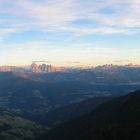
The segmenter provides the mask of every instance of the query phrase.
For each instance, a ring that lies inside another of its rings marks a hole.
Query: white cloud
[[[17,29],[15,28],[0,28],[0,36],[2,36],[13,33],[17,32]]]
[[[39,51],[37,50],[44,48],[42,49],[46,49],[53,48],[53,44],[50,42],[46,41],[42,42],[44,41],[25,41],[27,42],[15,43],[11,43],[13,44],[8,43],[3,45],[0,47],[1,49],[15,52],[16,51],[21,52],[32,51],[34,50]]]
[[[71,32],[78,35],[95,34],[133,34],[140,33],[140,0],[85,0],[87,1],[81,0],[46,0],[48,1],[42,0],[38,1],[28,0],[17,0],[13,1],[7,0],[6,1],[2,0],[2,6],[0,12],[0,16],[4,14],[9,15],[5,18],[0,20],[0,27],[4,23],[6,23],[7,28],[13,28],[13,30],[6,33],[12,33],[15,31],[22,32],[28,30],[33,30],[38,29],[46,32]],[[87,24],[77,23],[76,25],[76,21],[80,21],[81,20],[89,22]],[[7,2],[12,6],[5,6]],[[18,27],[18,29],[14,30],[15,27]]]

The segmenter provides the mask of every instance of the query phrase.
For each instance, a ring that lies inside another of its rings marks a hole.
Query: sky
[[[134,64],[140,64],[140,0],[0,0],[0,65],[29,65],[33,61],[48,61],[54,65],[73,66],[91,66],[109,64],[116,64],[121,65],[133,63]]]

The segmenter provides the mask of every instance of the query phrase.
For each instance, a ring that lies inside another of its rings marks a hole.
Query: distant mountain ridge
[[[131,65],[133,64],[125,65],[115,65],[111,64],[107,65],[109,64],[93,67],[69,67],[55,66],[50,64],[42,63],[36,63],[36,61],[31,64],[32,65],[20,67],[21,66],[10,66],[6,65],[0,66],[0,72],[6,72],[10,71],[17,72],[24,72],[39,73],[43,73],[64,72],[71,72],[83,70],[107,70],[127,68],[130,69],[140,68],[140,65]]]
[[[64,68],[62,67],[57,67],[53,66],[50,64],[39,64],[34,62],[29,66],[20,67],[16,66],[5,66],[7,65],[3,66],[0,66],[0,72],[6,72],[10,71],[17,72],[25,72],[40,73],[44,73],[55,72],[64,71]]]
[[[9,71],[18,72],[26,72],[26,68],[13,66],[9,66],[5,65],[6,66],[0,66],[0,72],[11,72]]]

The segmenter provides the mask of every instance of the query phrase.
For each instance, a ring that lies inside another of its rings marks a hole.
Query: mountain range
[[[115,126],[118,117],[123,117],[119,111],[121,109],[126,110],[122,108],[125,106],[120,100],[124,99],[124,104],[128,97],[130,101],[134,99],[131,97],[138,95],[139,91],[135,93],[127,94],[140,88],[140,67],[134,67],[103,66],[90,69],[70,69],[66,71],[56,72],[42,73],[38,73],[23,71],[16,71],[0,72],[0,138],[3,140],[28,140],[32,139],[36,137],[41,139],[46,138],[50,139],[50,137],[55,140],[52,136],[55,132],[57,137],[63,140],[63,137],[68,140],[70,138],[74,140],[81,140],[82,137],[88,140],[100,140],[99,138],[100,136],[102,140],[107,134],[112,134],[112,130],[115,134],[121,131],[122,126],[120,126],[122,122],[118,122],[119,126]],[[139,103],[138,105],[139,96],[137,96],[137,101],[135,98],[135,101],[138,106],[139,111]],[[134,110],[134,114],[137,113],[133,108],[133,104],[132,102],[130,109]],[[124,136],[128,132],[129,133],[129,129],[128,131],[122,132]],[[68,138],[64,137],[62,133],[66,134]],[[69,134],[66,130],[70,130],[71,136]],[[130,115],[126,113],[126,119]],[[97,122],[95,129],[93,124]],[[133,120],[128,120],[127,125],[131,121]],[[101,125],[102,126],[97,129],[96,127]],[[107,126],[103,124],[107,122]],[[115,112],[117,108],[118,112]],[[138,122],[138,120],[134,119]],[[103,131],[107,129],[107,131]],[[132,133],[130,129],[130,133]],[[97,135],[95,135],[97,131]],[[87,130],[86,132],[85,127]],[[91,130],[87,129],[90,128]],[[135,123],[134,126],[135,129]]]

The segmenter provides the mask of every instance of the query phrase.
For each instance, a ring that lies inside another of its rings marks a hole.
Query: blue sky
[[[71,0],[1,0],[0,9],[0,65],[28,65],[33,61],[37,61],[44,60],[49,61],[53,64],[58,65],[79,65],[79,66],[110,64],[110,63],[117,64],[127,64],[129,63],[140,64],[140,4],[140,0]]]

